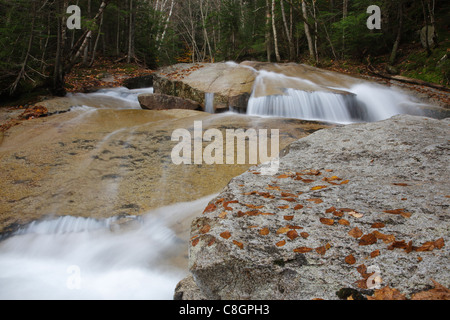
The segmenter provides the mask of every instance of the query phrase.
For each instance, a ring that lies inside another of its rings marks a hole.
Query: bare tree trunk
[[[120,54],[120,19],[120,4],[118,4],[117,11],[117,31],[116,38],[116,54],[119,58]]]
[[[74,54],[73,50],[69,56],[68,63],[65,65],[66,73],[70,72],[70,71],[73,67],[83,51],[88,44],[92,36],[92,30],[88,30],[84,32],[84,33],[77,42],[77,43],[74,47],[74,49],[78,48],[78,50]],[[98,19],[102,16],[110,0],[103,0],[98,11],[96,15],[93,19],[94,22],[97,23]],[[62,29],[65,30],[65,24]],[[64,0],[64,1],[68,2],[68,0]]]
[[[21,69],[16,79],[10,88],[10,94],[13,94],[17,87],[20,81],[24,77],[26,73],[26,69],[30,55],[32,44],[34,37],[34,33],[36,17],[36,1],[33,1],[33,7],[31,27],[30,33],[27,50]]]
[[[266,24],[265,43],[267,55],[267,61],[270,62],[271,62],[272,51],[271,42],[270,21],[271,23],[271,12],[269,2],[269,0],[266,0]]]
[[[170,20],[172,16],[174,4],[174,0],[172,0],[170,10],[164,25],[164,29],[163,32],[161,36],[160,43],[158,49],[162,48],[161,47],[161,45],[164,40],[168,25]]]
[[[397,36],[395,41],[393,47],[390,57],[389,64],[392,65],[395,63],[396,58],[399,45],[401,40],[401,36],[403,27],[403,0],[399,0],[398,7],[399,19],[399,23],[397,32]]]
[[[65,82],[65,64],[66,60],[65,55],[66,29],[66,20],[65,13],[67,9],[68,5],[68,0],[56,1],[56,14],[61,16],[57,18],[58,23],[57,46],[53,79],[52,90],[55,95],[63,95],[65,92],[64,86]]]
[[[130,11],[129,16],[129,25],[128,44],[128,50],[127,63],[129,63],[135,58],[134,47],[134,15],[133,0],[129,0],[130,8],[129,6]]]
[[[292,33],[291,29],[289,29],[287,22],[284,4],[284,1],[282,0],[280,2],[282,14],[283,22],[285,28],[286,36],[288,40],[289,50],[289,60],[291,60],[293,59],[295,55],[294,51],[294,47],[292,39]],[[291,27],[292,29],[292,24],[291,23]],[[291,17],[292,19],[292,14]]]
[[[101,35],[103,23],[104,18],[103,14],[100,19],[100,24],[99,26],[97,35],[95,43],[93,48],[91,62],[90,60],[89,67],[92,67],[95,61],[97,48],[99,40]]]
[[[430,0],[427,0],[427,3],[428,11],[430,15],[430,20],[431,26],[432,26],[434,31],[433,35],[433,39],[436,47],[439,45],[438,41],[436,25],[435,20],[435,0],[432,0],[432,4],[431,6]]]
[[[274,45],[276,57],[277,62],[280,62],[281,60],[280,53],[279,55],[278,39],[276,27],[276,23],[275,4],[275,0],[272,0],[271,15],[272,13],[272,24],[274,40]]]
[[[88,65],[89,51],[89,45],[87,45],[84,50],[83,61],[83,65],[87,66]],[[88,0],[88,17],[90,20],[91,16],[91,0]],[[73,48],[73,45],[72,46]]]
[[[307,39],[310,57],[310,59],[314,60],[315,58],[314,46],[313,43],[310,31],[310,28],[307,22],[306,22],[308,18],[307,13],[306,0],[302,0],[302,10],[304,22],[305,34]]]
[[[348,0],[343,0],[343,19],[346,19],[348,15]],[[342,32],[342,58],[344,58],[345,52],[345,28],[343,28]]]
[[[315,22],[314,27],[315,25],[314,40],[314,47],[315,61],[317,62],[319,61],[318,50],[318,24],[316,12],[316,0],[312,0],[313,6],[313,17]]]

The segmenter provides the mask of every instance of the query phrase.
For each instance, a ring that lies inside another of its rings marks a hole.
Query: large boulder
[[[312,67],[293,63],[277,64],[247,61],[239,64],[233,62],[219,63],[178,64],[162,68],[153,74],[155,92],[185,98],[196,101],[204,106],[206,105],[206,94],[214,94],[214,101],[213,105],[216,112],[227,111],[231,109],[236,111],[245,112],[251,95],[257,97],[275,95],[284,95],[287,88],[309,92],[319,91],[345,95],[352,95],[348,92],[334,88],[356,83],[361,80]],[[255,92],[255,82],[258,86]]]
[[[214,93],[214,109],[218,112],[231,108],[239,110],[245,110],[250,96],[255,76],[254,72],[248,68],[237,68],[225,63],[217,63],[211,64],[204,63],[200,64],[179,64],[163,68],[154,73],[154,87],[155,93],[161,93],[180,97],[196,101],[205,106],[205,95],[208,93]]]
[[[358,124],[321,130],[290,145],[281,159],[279,172],[273,176],[261,174],[263,166],[254,167],[234,179],[205,209],[204,213],[192,222],[189,255],[189,267],[193,277],[180,284],[175,294],[175,298],[228,299],[335,299],[347,297],[349,292],[355,297],[365,298],[377,289],[387,287],[397,289],[407,298],[419,291],[430,289],[435,281],[446,287],[450,285],[449,266],[450,236],[448,167],[449,149],[448,133],[450,121],[403,115],[376,123]]]
[[[184,99],[179,97],[162,94],[155,93],[153,94],[145,94],[139,95],[138,99],[140,104],[143,109],[152,110],[157,110],[180,109],[195,110],[199,111],[203,110],[202,106],[198,102],[188,99]]]

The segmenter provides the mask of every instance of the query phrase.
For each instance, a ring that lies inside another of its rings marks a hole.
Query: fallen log
[[[422,80],[410,78],[402,76],[396,75],[388,75],[380,72],[376,70],[371,66],[369,64],[368,68],[369,72],[377,76],[390,80],[398,81],[417,85],[425,86],[429,87],[448,92],[450,92],[450,88],[449,88],[445,86],[434,83],[427,82]]]

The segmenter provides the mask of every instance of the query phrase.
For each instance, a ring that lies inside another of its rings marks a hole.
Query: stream
[[[174,167],[168,159],[171,149],[170,134],[174,128],[191,126],[194,120],[200,120],[212,127],[284,128],[283,146],[324,127],[294,119],[317,120],[344,124],[362,121],[378,121],[403,112],[402,105],[415,105],[407,95],[386,88],[354,85],[345,89],[354,95],[350,96],[316,91],[308,94],[291,89],[285,90],[284,95],[258,96],[255,89],[249,103],[248,116],[230,113],[212,115],[211,96],[207,97],[209,113],[180,111],[142,112],[137,97],[140,93],[153,93],[153,88],[130,90],[123,88],[107,89],[91,94],[75,94],[67,96],[76,106],[70,112],[45,119],[38,119],[15,129],[0,147],[0,164],[3,169],[2,199],[2,212],[23,213],[21,218],[9,217],[17,224],[25,225],[11,231],[11,235],[0,243],[0,300],[26,299],[74,300],[81,299],[119,299],[172,300],[176,284],[188,274],[188,244],[190,223],[194,217],[200,215],[209,202],[227,183],[231,178],[245,171],[249,166],[218,167],[210,166]],[[274,78],[283,76],[261,71],[256,83],[262,86],[272,82]],[[365,107],[358,119],[355,104]],[[306,107],[302,109],[294,107],[299,104]],[[290,78],[289,81],[303,81]]]

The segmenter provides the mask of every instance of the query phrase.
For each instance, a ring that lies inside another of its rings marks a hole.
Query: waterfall
[[[193,218],[201,213],[213,196],[186,203],[180,203],[154,210],[141,217],[126,216],[100,220],[89,218],[67,216],[34,222],[0,243],[0,300],[33,300],[37,299],[54,300],[99,300],[129,299],[134,300],[171,300],[177,283],[187,275],[187,258],[190,222]],[[128,221],[121,224],[121,220]]]
[[[66,96],[72,100],[73,105],[113,109],[141,109],[138,99],[139,94],[153,93],[154,91],[153,87],[138,89],[128,89],[124,87],[119,87],[113,88],[102,89],[92,93],[70,93]]]
[[[318,91],[309,92],[291,89],[285,89],[285,95],[275,95],[259,97],[252,97],[249,102],[247,112],[250,115],[256,115],[280,117],[293,118],[308,120],[328,121],[339,123],[350,123],[357,120],[358,111],[355,106],[356,102],[353,95],[343,95]]]
[[[288,76],[279,73],[260,70],[257,75],[247,109],[249,115],[293,118],[305,120],[321,121],[344,124],[359,122],[371,122],[383,120],[402,113],[421,115],[419,104],[411,97],[402,92],[370,82],[354,81],[341,86],[334,84],[324,85],[323,80],[317,76],[317,83],[311,80]],[[343,78],[342,83],[346,83]]]
[[[214,93],[205,93],[205,110],[207,113],[211,113],[211,114],[215,113],[214,106]]]

